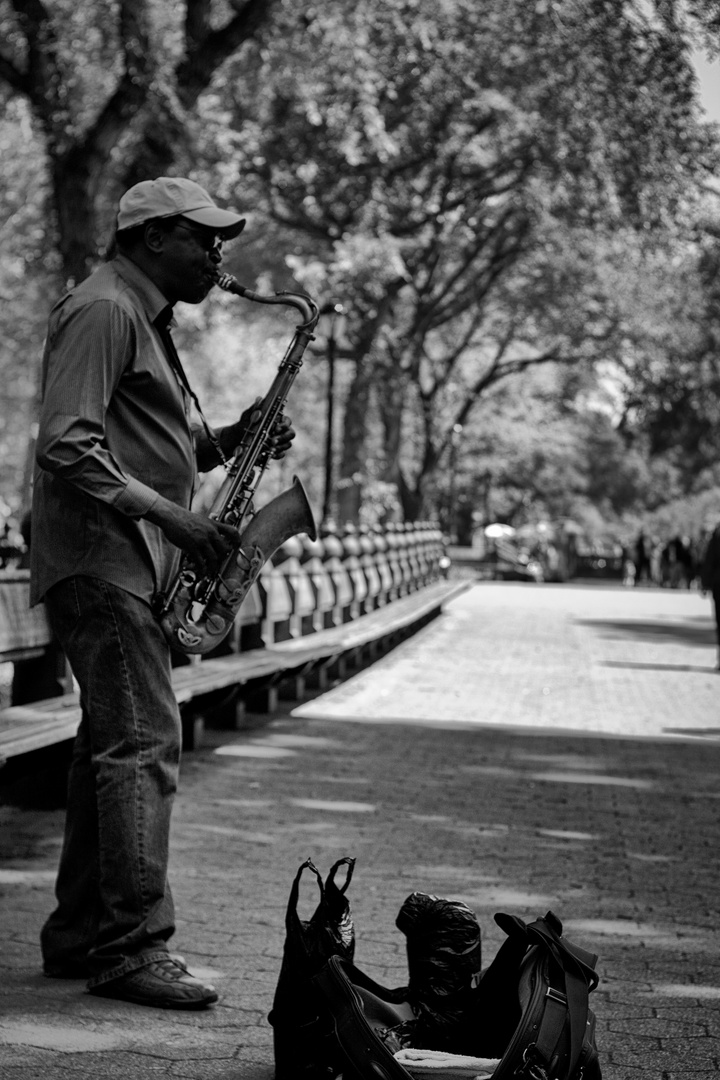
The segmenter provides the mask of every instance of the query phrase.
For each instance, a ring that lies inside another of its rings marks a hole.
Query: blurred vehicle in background
[[[477,529],[473,536],[472,549],[453,550],[453,561],[471,562],[482,575],[495,580],[541,582],[563,582],[577,578],[596,578],[622,581],[623,575],[623,548],[612,539],[590,540],[576,522],[567,519],[556,522],[542,522],[525,524],[517,529],[505,523],[496,522]]]
[[[577,548],[575,577],[612,579],[622,581],[624,576],[624,558],[622,546],[609,541],[588,543],[580,541]]]

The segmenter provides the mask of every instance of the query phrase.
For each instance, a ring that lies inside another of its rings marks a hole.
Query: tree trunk
[[[96,216],[89,171],[79,154],[73,154],[70,158],[52,163],[53,193],[58,225],[58,239],[65,285],[77,284],[90,274],[98,257]]]
[[[382,424],[385,458],[385,479],[391,483],[398,483],[402,442],[402,426],[408,391],[407,381],[393,367],[386,367],[382,373],[382,381],[379,392],[379,408]]]
[[[342,526],[347,523],[358,524],[365,476],[365,446],[367,431],[367,421],[371,384],[366,363],[357,361],[355,373],[347,396],[343,429],[343,443],[340,458],[339,478],[336,489],[337,523]]]
[[[425,514],[425,502],[424,495],[421,488],[410,488],[402,472],[398,470],[397,479],[398,494],[403,512],[403,518],[405,522],[414,522],[420,520]]]

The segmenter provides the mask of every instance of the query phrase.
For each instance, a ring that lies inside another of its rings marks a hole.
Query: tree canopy
[[[273,218],[303,237],[312,250],[296,267],[307,285],[351,301],[353,319],[349,353],[357,367],[355,391],[348,404],[358,431],[368,417],[368,385],[379,386],[386,476],[399,484],[408,514],[421,512],[428,484],[448,453],[452,431],[463,424],[491,385],[538,362],[573,363],[606,355],[610,337],[622,333],[617,310],[605,303],[599,273],[613,235],[635,233],[650,245],[688,220],[701,185],[717,164],[717,148],[712,133],[698,122],[687,38],[669,6],[620,3],[430,2],[333,4],[294,36],[290,51],[281,36],[259,55],[248,84],[238,73],[237,99],[258,103],[252,119],[245,106],[240,170],[255,177]],[[345,475],[363,471],[356,438],[346,441]],[[415,435],[408,452],[407,426]]]
[[[0,129],[5,151],[0,186],[6,244],[0,259],[0,286],[8,296],[2,318],[7,441],[14,442],[33,417],[35,364],[46,310],[61,281],[83,278],[107,249],[117,197],[130,182],[165,173],[192,175],[229,204],[250,212],[250,225],[228,265],[270,288],[303,288],[346,311],[336,362],[343,396],[338,515],[356,518],[374,483],[395,489],[407,517],[435,513],[447,499],[450,458],[482,453],[472,432],[487,412],[530,391],[532,369],[564,369],[568,376],[551,378],[561,409],[576,409],[573,431],[611,431],[618,458],[666,458],[686,491],[709,471],[717,452],[716,248],[718,132],[701,120],[691,59],[693,48],[718,49],[720,26],[711,0],[486,0],[371,0],[361,5],[342,0],[301,8],[290,0],[101,0],[0,0],[0,92],[7,108]],[[575,444],[587,498],[621,514],[642,485],[602,496],[590,477],[592,455]],[[319,421],[318,368],[309,378],[308,427]],[[207,317],[226,341],[227,304],[213,303]],[[16,455],[4,483],[26,486],[27,471]],[[190,317],[185,336],[203,352]],[[612,385],[612,408],[596,404]]]

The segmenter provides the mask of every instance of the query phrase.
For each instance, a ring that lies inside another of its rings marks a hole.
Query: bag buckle
[[[544,1060],[535,1043],[531,1043],[524,1049],[522,1063],[514,1074],[520,1080],[549,1080]]]
[[[551,986],[548,986],[545,997],[564,1005],[567,1005],[567,998],[565,994]]]

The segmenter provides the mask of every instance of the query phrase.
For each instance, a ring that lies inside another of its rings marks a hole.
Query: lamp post
[[[327,319],[326,348],[326,355],[328,363],[328,371],[326,397],[326,421],[324,463],[324,486],[322,512],[322,523],[325,524],[331,518],[331,507],[333,488],[334,448],[335,374],[336,342],[336,326],[338,318],[344,314],[343,304],[330,302],[321,308],[320,315],[323,324]]]

